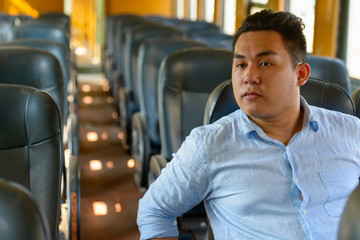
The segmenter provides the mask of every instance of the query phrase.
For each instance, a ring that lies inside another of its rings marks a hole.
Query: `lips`
[[[261,97],[261,94],[257,92],[253,91],[247,91],[243,93],[242,96],[243,98],[252,99],[256,98]]]

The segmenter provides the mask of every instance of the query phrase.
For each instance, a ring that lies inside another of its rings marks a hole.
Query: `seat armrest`
[[[150,161],[149,171],[148,178],[148,182],[149,186],[160,176],[161,172],[162,169],[165,168],[165,167],[168,162],[168,161],[163,155],[159,154],[157,155],[155,155],[151,156]]]
[[[145,116],[138,112],[133,114],[132,119],[131,135],[132,139],[131,150],[131,155],[135,162],[135,184],[139,187],[143,187],[147,188],[148,184],[149,159],[150,157],[150,141],[148,137],[147,130],[147,122]]]

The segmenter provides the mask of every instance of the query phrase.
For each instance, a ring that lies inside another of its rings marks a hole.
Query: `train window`
[[[236,27],[236,0],[224,0],[224,11],[223,18],[224,16],[223,23],[223,30],[226,34],[230,34],[231,35],[235,33]]]
[[[195,21],[197,20],[198,8],[197,10],[198,6],[198,0],[189,0],[189,16],[190,20]]]
[[[176,3],[176,17],[180,19],[184,19],[184,14],[185,10],[184,5],[185,4],[184,0],[177,0]]]
[[[304,33],[306,38],[307,44],[307,52],[312,54],[313,50],[313,43],[314,31],[315,9],[315,0],[305,0],[301,1],[295,0],[290,0],[287,4],[286,9],[291,12],[300,17],[301,17],[305,25]]]
[[[206,21],[210,22],[214,22],[214,16],[215,10],[214,12],[215,6],[215,0],[205,0],[204,3],[204,17]]]
[[[249,14],[253,14],[254,13],[262,10],[265,9],[268,3],[268,0],[250,0],[249,3]]]
[[[360,32],[358,29],[358,24],[360,20],[360,16],[358,11],[360,8],[360,1],[356,0],[350,0],[349,10],[348,27],[347,45],[346,56],[346,60],[347,66],[349,73],[350,76],[355,78],[360,79],[360,67],[359,69],[358,65],[360,62],[360,44],[359,46],[360,38]]]

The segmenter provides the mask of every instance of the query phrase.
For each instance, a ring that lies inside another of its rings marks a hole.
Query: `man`
[[[235,97],[240,109],[212,124],[194,129],[159,177],[139,202],[138,223],[142,239],[161,238],[174,240],[178,236],[175,218],[187,211],[200,202],[204,201],[215,239],[336,239],[339,221],[348,196],[358,184],[360,173],[360,122],[356,117],[308,105],[300,95],[300,86],[305,84],[310,73],[310,68],[306,62],[306,42],[302,32],[303,26],[302,20],[290,13],[264,10],[247,18],[234,37],[234,54],[232,80]]]

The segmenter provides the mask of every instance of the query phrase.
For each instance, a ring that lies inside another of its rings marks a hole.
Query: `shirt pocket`
[[[359,183],[359,175],[356,169],[352,168],[342,168],[344,169],[327,170],[319,172],[321,179],[327,190],[328,197],[324,204],[324,208],[329,215],[333,217],[340,217],[346,204],[348,198],[352,192],[356,187]]]

